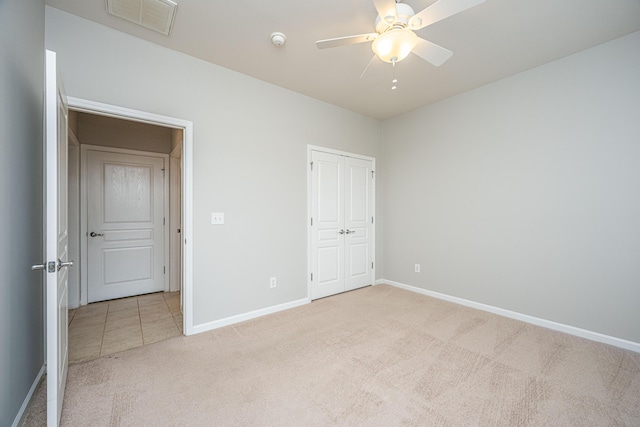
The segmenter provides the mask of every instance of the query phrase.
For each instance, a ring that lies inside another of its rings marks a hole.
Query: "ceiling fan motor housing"
[[[377,33],[380,34],[392,28],[407,27],[409,22],[409,19],[415,15],[414,10],[408,4],[402,3],[397,3],[396,5],[397,15],[395,20],[390,17],[385,17],[377,16],[375,22],[375,28]],[[389,22],[386,18],[391,18]]]

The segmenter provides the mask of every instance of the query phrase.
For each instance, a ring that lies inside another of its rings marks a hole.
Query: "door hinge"
[[[371,220],[372,225],[374,222],[374,218],[372,215]]]
[[[371,268],[374,269],[374,262],[371,263]]]
[[[163,225],[166,225],[166,217],[163,217]]]
[[[163,274],[166,274],[166,266],[163,266]]]
[[[311,217],[310,225],[313,226],[313,217]]]
[[[313,273],[311,273],[311,281],[313,281]]]
[[[310,161],[310,170],[313,171],[313,162],[314,164],[313,160],[311,163]]]
[[[161,170],[163,174],[163,177],[167,176],[166,175],[166,170],[167,169],[163,168]]]
[[[374,179],[375,170],[374,172],[373,170],[371,171],[372,179]]]

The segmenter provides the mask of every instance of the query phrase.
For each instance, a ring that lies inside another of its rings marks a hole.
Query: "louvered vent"
[[[106,4],[107,12],[113,15],[166,35],[170,35],[177,8],[177,3],[169,0],[106,0]]]

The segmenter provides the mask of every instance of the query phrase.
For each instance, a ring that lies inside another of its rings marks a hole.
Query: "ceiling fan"
[[[435,66],[440,66],[454,54],[450,51],[417,36],[414,31],[418,30],[484,2],[486,0],[439,0],[416,14],[410,6],[395,0],[372,0],[378,14],[375,20],[375,32],[316,41],[316,46],[320,49],[360,43],[367,42],[372,42],[372,49],[375,55],[383,61],[394,65],[412,53]]]

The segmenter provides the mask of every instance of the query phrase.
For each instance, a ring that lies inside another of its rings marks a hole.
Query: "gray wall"
[[[77,131],[76,135],[81,144],[87,144],[110,147],[131,149],[150,152],[169,154],[172,148],[173,129],[149,124],[86,113],[77,113]]]
[[[640,32],[613,41],[384,122],[385,199],[384,204],[385,278],[414,286],[634,341],[640,342],[640,106]],[[414,263],[421,263],[422,273],[414,273]]]
[[[378,157],[381,153],[381,124],[377,121],[167,49],[51,8],[46,7],[46,43],[48,48],[57,52],[67,93],[71,96],[193,121],[194,125],[194,321],[197,325],[307,297],[307,145],[311,144]],[[224,226],[211,226],[210,212],[225,212]],[[270,276],[278,277],[278,288],[269,289]],[[380,243],[377,265],[382,263]]]
[[[30,271],[30,265],[43,260],[43,198],[42,183],[43,140],[44,42],[44,6],[42,1],[0,0],[0,174],[0,228],[2,232],[0,243],[0,343],[0,426],[10,426],[44,362],[43,337],[43,273]]]
[[[72,96],[194,121],[194,318],[196,325],[306,297],[306,146],[312,144],[378,157],[378,221],[377,272],[380,277],[554,321],[640,342],[640,311],[633,306],[640,298],[640,223],[639,120],[640,36],[636,33],[385,122],[379,122],[135,38],[51,8],[46,8],[46,46],[58,52],[67,92]],[[210,212],[225,211],[225,226],[210,226]],[[278,276],[278,288],[269,290],[268,277]],[[423,273],[413,273],[413,264],[421,263]],[[384,273],[381,268],[384,240]]]

